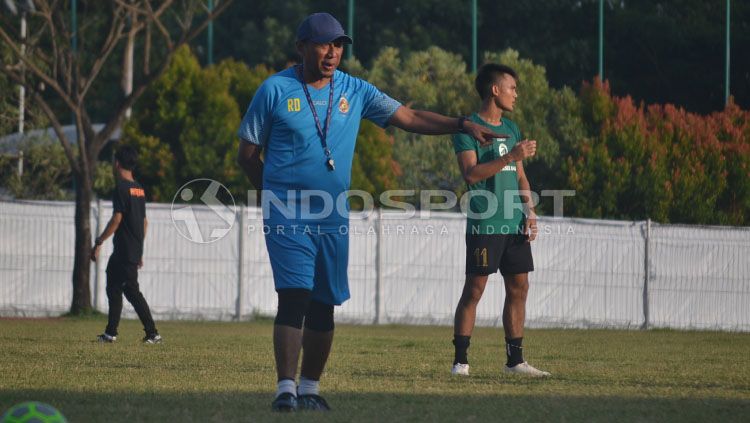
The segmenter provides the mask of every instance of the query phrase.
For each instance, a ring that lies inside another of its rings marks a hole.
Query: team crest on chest
[[[498,148],[499,156],[503,156],[507,154],[508,154],[508,149],[505,143],[500,143]]]
[[[348,113],[349,109],[349,104],[347,100],[343,95],[340,99],[339,104],[339,111],[344,114]]]
[[[506,138],[500,138],[501,141],[498,146],[498,151],[499,157],[501,157],[507,155],[509,151],[507,145],[505,144]],[[503,172],[507,171],[511,171],[515,172],[517,170],[516,167],[515,162],[510,162],[509,164],[505,166],[502,170]]]

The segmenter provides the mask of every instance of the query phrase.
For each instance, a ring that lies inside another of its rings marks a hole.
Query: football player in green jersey
[[[454,134],[453,143],[461,172],[468,185],[470,195],[466,239],[466,281],[456,310],[454,330],[455,355],[452,375],[469,375],[467,352],[475,322],[477,305],[485,288],[489,275],[499,270],[503,276],[506,294],[503,315],[507,361],[503,371],[537,377],[551,375],[533,367],[524,360],[522,346],[529,272],[534,270],[530,242],[536,238],[537,226],[530,191],[530,185],[524,171],[522,162],[536,153],[536,141],[523,138],[516,124],[502,115],[513,110],[517,97],[517,73],[509,67],[497,64],[486,64],[478,72],[475,85],[482,101],[480,110],[467,118],[490,129],[501,136],[490,145],[484,146],[465,134]]]

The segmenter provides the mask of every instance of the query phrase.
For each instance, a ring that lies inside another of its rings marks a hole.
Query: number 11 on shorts
[[[487,248],[477,248],[474,250],[474,254],[476,261],[476,266],[479,267],[487,267],[488,265],[488,257]]]

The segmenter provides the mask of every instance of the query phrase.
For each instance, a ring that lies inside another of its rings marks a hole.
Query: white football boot
[[[469,376],[469,364],[456,363],[458,364],[454,364],[451,370],[451,375]]]
[[[524,361],[524,362],[512,367],[504,366],[504,372],[510,374],[517,374],[530,377],[548,377],[552,375],[548,372],[539,370]]]

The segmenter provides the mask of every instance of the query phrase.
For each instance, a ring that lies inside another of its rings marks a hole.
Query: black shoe
[[[151,334],[153,335],[148,335],[143,338],[143,343],[148,344],[158,344],[162,343],[162,337],[158,334]]]
[[[307,411],[330,411],[331,409],[325,400],[322,396],[311,394],[313,395],[299,395],[297,399],[299,409]]]
[[[103,343],[114,343],[116,340],[116,336],[112,336],[108,334],[105,331],[105,333],[98,335],[97,338],[98,342]]]
[[[294,395],[288,392],[284,392],[276,397],[273,401],[271,405],[272,411],[277,412],[292,412],[296,411],[298,406],[297,399]]]

